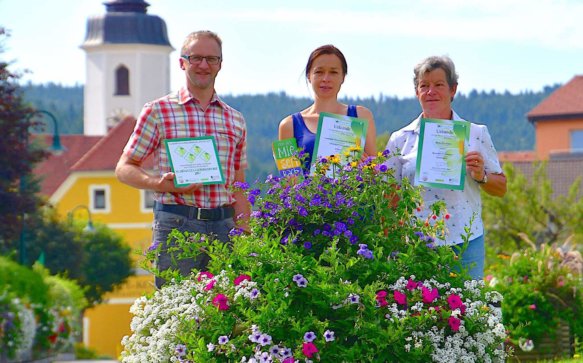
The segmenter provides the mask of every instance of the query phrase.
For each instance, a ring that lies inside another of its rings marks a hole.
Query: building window
[[[130,95],[129,84],[129,71],[127,67],[121,65],[116,69],[115,74],[115,84],[116,86],[115,95]]]
[[[574,152],[583,152],[583,130],[572,130],[570,134],[571,138],[571,151]]]
[[[110,193],[109,185],[91,185],[89,188],[90,205],[89,208],[92,213],[109,213],[111,208]]]
[[[140,209],[142,213],[152,213],[154,204],[154,192],[150,190],[140,190],[141,196]]]

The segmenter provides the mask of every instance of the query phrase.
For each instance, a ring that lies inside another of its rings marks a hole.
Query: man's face
[[[208,63],[207,59],[203,59],[199,62],[191,64],[188,59],[180,58],[180,64],[185,73],[190,86],[196,89],[205,90],[210,88],[214,90],[214,85],[216,77],[221,68],[222,60],[219,60],[218,64],[212,65]],[[189,56],[216,57],[222,57],[221,50],[218,43],[212,38],[203,36],[194,40],[184,55]]]

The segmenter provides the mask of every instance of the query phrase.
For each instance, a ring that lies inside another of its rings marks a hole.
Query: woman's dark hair
[[[309,76],[309,73],[312,67],[314,60],[318,57],[322,55],[329,55],[327,54],[336,55],[340,59],[342,66],[343,76],[347,76],[347,63],[345,58],[343,54],[339,49],[332,45],[328,44],[329,45],[324,45],[319,47],[312,52],[309,57],[305,70],[305,75],[308,80]]]

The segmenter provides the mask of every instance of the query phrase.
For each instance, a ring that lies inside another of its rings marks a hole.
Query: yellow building
[[[88,17],[85,39],[81,47],[86,52],[86,81],[84,89],[84,135],[60,135],[65,152],[58,155],[53,155],[34,170],[42,178],[41,189],[63,218],[67,218],[72,212],[74,220],[85,220],[89,217],[94,221],[104,224],[122,236],[134,251],[143,251],[151,244],[152,202],[150,193],[132,188],[117,181],[114,174],[114,169],[134,126],[136,117],[144,103],[168,93],[170,89],[170,53],[174,50],[169,42],[165,22],[158,16],[147,14],[148,3],[142,0],[109,0],[103,3],[106,9],[105,14]],[[120,354],[122,337],[130,333],[130,315],[129,308],[136,298],[154,289],[153,277],[137,268],[134,275],[116,291],[105,296],[104,303],[87,310],[84,316],[84,331],[83,342],[101,354],[116,358]],[[112,120],[125,119],[115,125]]]
[[[66,149],[64,153],[52,156],[36,168],[35,173],[43,178],[42,193],[48,196],[51,203],[63,218],[71,217],[79,221],[91,220],[105,225],[122,236],[126,243],[136,252],[133,256],[136,264],[140,257],[139,251],[143,251],[149,247],[151,241],[152,205],[152,198],[149,192],[133,188],[119,182],[114,175],[115,166],[135,123],[135,119],[128,117],[109,131],[105,137],[77,135],[63,135],[61,140]],[[121,351],[121,338],[130,333],[131,315],[128,310],[137,297],[154,290],[154,280],[152,275],[136,267],[135,276],[130,277],[127,282],[115,291],[106,295],[104,303],[87,310],[84,315],[83,343],[87,346],[97,350],[100,354],[117,357]]]

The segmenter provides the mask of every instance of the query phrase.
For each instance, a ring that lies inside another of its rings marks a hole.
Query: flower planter
[[[560,322],[556,331],[556,335],[552,336],[549,334],[544,335],[538,342],[532,350],[527,352],[522,350],[518,347],[515,347],[515,355],[509,360],[512,361],[519,362],[534,361],[546,359],[566,358],[572,357],[574,353],[573,346],[573,340],[568,323],[564,322]]]

